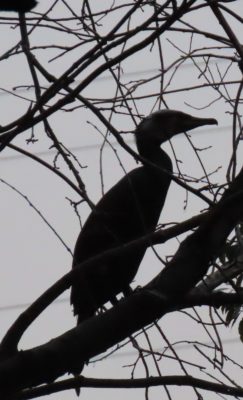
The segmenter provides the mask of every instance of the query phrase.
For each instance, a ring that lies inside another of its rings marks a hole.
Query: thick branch
[[[100,354],[140,329],[161,317],[173,307],[204,275],[207,270],[210,260],[218,254],[228,234],[234,227],[236,223],[243,215],[243,191],[221,202],[209,213],[205,222],[182,243],[173,259],[161,273],[143,289],[133,294],[105,313],[89,319],[82,324],[45,344],[36,348],[19,353],[0,364],[0,394],[6,395],[9,391],[9,381],[13,381],[12,390],[19,390],[54,380],[65,373],[78,370],[83,363],[91,358]]]
[[[1,345],[1,355],[12,353],[16,351],[18,343],[24,332],[30,325],[43,311],[50,304],[63,292],[68,289],[79,274],[79,268],[75,268],[63,277],[48,289],[23,313],[22,313],[11,327],[3,339]],[[82,270],[84,269],[84,264],[86,269],[95,268],[96,263],[118,254],[121,252],[128,251],[132,248],[144,244],[150,246],[153,244],[163,243],[167,240],[196,226],[212,216],[212,211],[190,219],[178,225],[163,231],[156,232],[152,235],[146,236],[121,247],[107,251],[83,263]],[[226,199],[238,192],[243,188],[243,168],[230,186],[225,192],[218,206],[225,208],[225,212],[222,218],[231,215],[228,203],[224,203]],[[189,284],[192,289],[198,281],[202,278],[205,273],[208,266],[208,261],[201,259],[202,267],[194,269],[194,262],[197,265],[199,258],[195,260],[196,253],[194,256],[193,261],[189,267],[191,275],[194,275],[194,285]],[[187,279],[183,269],[179,267],[178,275],[180,275],[181,283]],[[180,289],[180,295],[189,291],[188,285],[182,285]],[[168,269],[166,268],[162,274],[161,290],[163,287],[164,274],[167,274]],[[209,234],[206,239],[209,241],[209,247],[211,247],[211,239],[213,244],[213,238]],[[168,290],[165,287],[165,293],[172,288],[169,285]],[[207,253],[207,248],[203,254],[203,258]],[[173,280],[173,276],[169,273],[169,277]],[[198,235],[198,230],[194,235]],[[156,278],[158,282],[161,278]],[[180,257],[177,253],[176,258]],[[202,243],[204,247],[208,246]],[[186,244],[182,245],[187,246]]]
[[[223,394],[234,396],[243,397],[243,389],[238,387],[234,387],[226,385],[203,380],[188,375],[186,376],[172,376],[154,377],[135,379],[102,379],[86,378],[82,376],[47,385],[43,387],[29,390],[24,393],[19,395],[15,400],[26,400],[50,394],[72,389],[77,387],[96,388],[135,389],[169,385],[187,387],[187,386]]]
[[[126,245],[112,249],[92,258],[69,272],[56,282],[49,288],[24,311],[16,320],[10,328],[2,340],[0,350],[2,356],[6,354],[17,352],[17,346],[23,334],[30,325],[58,296],[68,289],[79,274],[79,270],[83,269],[84,267],[88,269],[95,268],[96,264],[115,255],[118,256],[122,253],[138,246],[145,244],[149,246],[155,244],[164,243],[168,240],[198,226],[205,218],[207,214],[206,213],[191,218],[170,228],[164,230],[160,230],[150,235],[145,236]]]
[[[212,306],[217,308],[223,306],[235,305],[239,305],[243,304],[243,293],[232,293],[217,292],[213,293],[203,294],[198,294],[194,293],[190,294],[184,299],[183,300],[181,306],[177,305],[176,309],[180,308],[182,309],[190,307],[201,306]]]

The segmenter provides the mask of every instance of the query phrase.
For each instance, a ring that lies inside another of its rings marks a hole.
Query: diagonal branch
[[[78,370],[83,363],[91,358],[100,354],[142,328],[169,312],[173,306],[182,301],[185,294],[194,287],[197,282],[203,277],[208,268],[210,260],[218,255],[224,243],[226,238],[237,222],[243,215],[243,189],[241,191],[223,200],[209,212],[206,219],[197,230],[183,241],[173,259],[163,271],[143,289],[126,298],[111,309],[104,313],[87,320],[82,324],[45,344],[29,350],[20,352],[0,363],[0,395],[6,395],[10,390],[8,382],[12,380],[13,384],[11,390],[19,390],[54,380],[65,373]]]
[[[218,20],[220,24],[228,36],[230,40],[233,47],[235,48],[239,55],[240,59],[239,63],[239,67],[242,73],[243,73],[243,48],[237,37],[229,24],[225,18],[218,5],[211,3],[210,6],[214,14]]]
[[[216,239],[207,232],[208,227],[204,233],[206,236],[204,244],[200,233],[205,225],[210,224],[211,219],[219,208],[224,210],[224,215],[221,216],[222,224],[227,218],[233,217],[229,204],[241,191],[243,187],[243,167],[238,175],[225,192],[220,202],[209,212],[190,219],[174,227],[164,230],[156,232],[117,248],[112,249],[90,259],[82,264],[82,271],[85,267],[86,269],[95,268],[96,263],[119,254],[125,251],[129,251],[132,248],[146,243],[148,247],[154,244],[163,243],[169,239],[201,224],[200,229],[184,241],[173,259],[167,268],[152,281],[152,285],[159,285],[156,290],[160,290],[172,293],[171,287],[174,285],[174,278],[170,271],[176,258],[175,268],[181,284],[179,288],[180,296],[192,289],[195,285],[204,275],[208,267],[209,261],[212,255],[206,256]],[[38,316],[63,292],[68,289],[79,274],[79,268],[75,268],[65,275],[48,289],[26,310],[21,314],[7,332],[2,341],[0,349],[0,353],[2,357],[16,352],[19,341],[25,331]],[[194,245],[191,262],[187,272],[194,277],[193,285],[188,278],[184,268],[181,268],[181,263],[186,262],[183,259],[179,260],[185,252],[187,259],[189,256],[188,251],[191,243]],[[219,225],[220,221],[215,221],[215,226],[213,226],[213,232],[220,235],[224,232]],[[197,246],[201,246],[198,251],[202,253],[202,258],[197,254]],[[170,281],[170,286],[166,287],[168,281],[164,280],[166,275]],[[194,268],[201,261],[201,268]],[[225,241],[220,237],[222,246]],[[217,225],[219,232],[215,232]],[[231,229],[235,226],[231,224]],[[180,250],[183,246],[184,250]],[[234,212],[237,212],[235,207]],[[201,251],[204,247],[204,252]]]

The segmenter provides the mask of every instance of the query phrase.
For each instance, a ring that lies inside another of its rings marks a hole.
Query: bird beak
[[[218,123],[216,119],[212,118],[202,118],[191,116],[186,120],[185,121],[185,126],[184,124],[185,131],[187,131],[206,125],[217,125]]]
[[[206,118],[204,119],[203,120],[203,125],[218,125],[218,121],[216,119],[212,118]]]
[[[216,119],[212,118],[203,118],[193,117],[194,122],[193,124],[193,128],[194,128],[206,125],[218,125],[218,123]]]

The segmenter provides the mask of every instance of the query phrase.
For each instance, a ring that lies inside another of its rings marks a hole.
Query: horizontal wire
[[[9,311],[13,311],[23,309],[25,309],[31,305],[31,303],[20,303],[18,304],[8,305],[0,307],[0,312]],[[119,358],[127,356],[131,356],[136,354],[136,350],[132,350],[130,351],[124,351],[121,353],[114,353],[109,356],[113,358],[115,358],[113,357]],[[223,343],[227,345],[227,344],[231,344],[235,343],[240,342],[240,340],[238,336],[231,338],[223,339]],[[67,297],[63,298],[57,299],[51,304],[56,306],[60,304],[69,303],[70,299]],[[184,344],[180,344],[176,345],[177,351],[178,349],[183,350],[190,350],[190,343],[186,343]],[[161,347],[159,348],[155,348],[154,351],[157,352],[161,352]],[[210,345],[210,343],[208,342],[203,342],[202,345]]]
[[[98,143],[94,144],[89,144],[77,146],[72,146],[68,148],[72,152],[77,152],[91,150],[95,149],[100,148],[101,144],[102,143]],[[197,136],[201,135],[199,134],[204,134],[204,132],[209,132],[214,131],[214,132],[232,129],[231,125],[223,125],[225,126],[212,127],[210,126],[207,130],[206,128],[202,128],[198,133],[197,131]],[[33,153],[38,157],[43,156],[49,156],[54,155],[56,154],[56,150],[52,148],[47,150],[41,150]],[[1,157],[1,161],[6,160],[6,161],[14,159],[21,159],[26,158],[26,156],[22,154],[17,154],[19,155],[6,155],[8,156],[2,155]],[[118,146],[118,145],[117,141],[111,139],[110,141],[109,139],[109,144],[105,142],[104,145],[107,146]],[[129,139],[125,141],[127,142],[126,143],[130,144],[134,143],[133,139]]]

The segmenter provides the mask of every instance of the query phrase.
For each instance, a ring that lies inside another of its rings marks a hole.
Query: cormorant
[[[36,6],[38,2],[35,0],[0,0],[0,11],[12,11],[24,13],[29,11]]]
[[[177,134],[208,124],[218,124],[215,119],[202,118],[194,117],[179,111],[169,110],[161,110],[154,113],[142,120],[135,131],[136,144],[139,154],[150,163],[136,168],[123,177],[120,181],[107,192],[92,211],[78,237],[74,251],[73,266],[74,267],[90,258],[103,252],[136,239],[155,230],[167,193],[171,181],[172,163],[168,155],[160,148],[161,144]],[[71,302],[74,308],[74,314],[78,316],[78,324],[91,316],[108,301],[114,302],[117,294],[121,292],[128,293],[129,285],[135,276],[146,250],[146,245],[124,251],[119,257],[114,256],[107,261],[100,261],[91,268],[83,268],[71,289]]]

